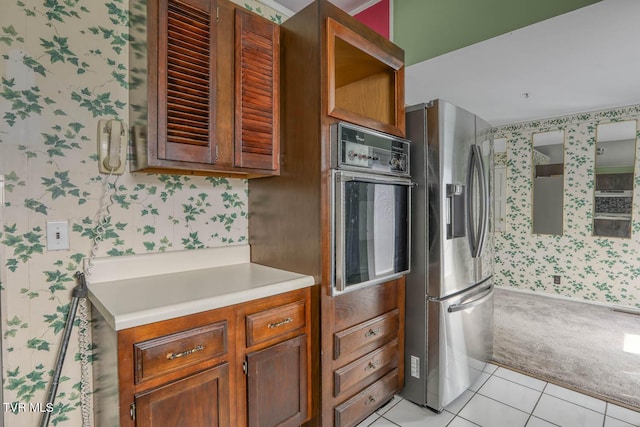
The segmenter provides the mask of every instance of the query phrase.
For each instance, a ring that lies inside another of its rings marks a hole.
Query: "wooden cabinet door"
[[[229,381],[229,366],[227,362],[217,366],[160,387],[138,394],[135,398],[137,427],[169,427],[188,426],[209,427],[230,426]]]
[[[247,383],[248,421],[249,427],[298,426],[307,418],[307,396],[306,335],[299,336],[256,352],[247,355]]]
[[[158,18],[158,83],[158,110],[157,125],[158,138],[157,159],[211,164],[215,162],[216,72],[216,0],[160,0]]]
[[[266,19],[238,7],[235,13],[235,131],[235,167],[262,169],[275,171],[279,170],[279,55],[280,49],[278,25]]]

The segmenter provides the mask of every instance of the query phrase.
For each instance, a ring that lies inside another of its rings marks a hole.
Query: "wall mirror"
[[[496,232],[503,232],[506,228],[506,188],[507,184],[506,161],[506,148],[507,138],[496,138],[494,141],[494,156],[495,162],[494,185],[494,228]]]
[[[593,236],[631,238],[631,227],[637,127],[636,120],[599,124],[596,129],[595,170],[595,180],[593,226]]]
[[[563,204],[564,182],[564,130],[557,130],[548,132],[534,133],[532,139],[532,154],[533,195],[532,224],[534,234],[563,235]]]

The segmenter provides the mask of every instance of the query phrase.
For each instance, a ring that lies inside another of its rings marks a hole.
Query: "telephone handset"
[[[125,170],[126,155],[127,147],[127,128],[121,120],[99,120],[98,127],[98,142],[99,172],[117,175],[123,174]]]

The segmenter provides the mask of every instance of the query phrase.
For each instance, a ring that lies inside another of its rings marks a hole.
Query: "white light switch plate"
[[[54,250],[65,250],[69,249],[69,225],[67,220],[62,221],[47,221],[46,232],[47,230],[47,250],[53,251]]]

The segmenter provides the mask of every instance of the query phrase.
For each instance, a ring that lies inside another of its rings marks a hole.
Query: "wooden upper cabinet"
[[[375,42],[350,28],[331,18],[327,18],[327,49],[328,115],[343,120],[399,136],[405,136],[404,75],[404,56],[403,51],[390,43],[384,45]]]
[[[235,15],[235,159],[235,166],[274,170],[279,170],[279,61],[280,56],[279,27],[268,20],[238,8]]]
[[[244,9],[228,0],[130,0],[130,11],[132,16],[130,70],[130,119],[134,149],[133,171],[211,175],[250,178],[279,174],[279,50],[279,25]]]
[[[159,79],[158,84],[158,158],[170,160],[211,164],[215,163],[216,69],[216,0],[160,0],[159,22],[160,28],[158,40]]]

